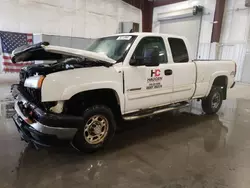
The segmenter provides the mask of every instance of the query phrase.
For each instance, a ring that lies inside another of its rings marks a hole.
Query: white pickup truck
[[[16,113],[13,118],[18,129],[23,139],[39,145],[51,145],[58,144],[62,141],[70,141],[77,149],[87,152],[92,152],[102,147],[110,141],[115,133],[116,125],[119,120],[132,120],[165,112],[185,106],[193,99],[202,100],[202,107],[205,113],[214,114],[220,109],[222,102],[227,96],[227,89],[233,87],[236,70],[236,64],[232,61],[223,61],[193,60],[188,57],[191,53],[188,41],[182,37],[164,34],[144,33],[128,33],[99,38],[86,50],[82,50],[50,45],[46,42],[18,48],[13,53],[12,59],[13,63],[25,61],[44,60],[44,64],[36,64],[23,68],[20,73],[20,83],[12,86],[12,94],[15,99],[15,109]]]

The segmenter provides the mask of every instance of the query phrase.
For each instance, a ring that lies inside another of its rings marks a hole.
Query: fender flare
[[[220,71],[216,72],[213,74],[212,75],[210,78],[208,89],[205,96],[208,96],[211,90],[213,84],[216,78],[220,76],[226,76],[227,78],[228,79],[230,75],[229,74],[227,71]]]
[[[109,82],[103,82],[101,83],[90,83],[81,85],[77,85],[71,86],[65,89],[61,96],[61,100],[68,100],[74,96],[75,95],[82,92],[89,91],[104,89],[110,89],[114,91],[117,99],[119,100],[120,107],[121,113],[123,113],[125,108],[124,99],[123,95],[122,88],[119,83]]]

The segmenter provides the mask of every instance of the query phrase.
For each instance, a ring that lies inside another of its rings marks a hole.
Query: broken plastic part
[[[58,101],[56,105],[50,108],[50,111],[56,113],[62,113],[64,104],[64,101]]]

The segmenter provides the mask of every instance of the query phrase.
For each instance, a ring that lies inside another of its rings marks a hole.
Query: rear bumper
[[[30,96],[26,94],[19,85],[12,85],[12,94],[15,100],[14,109],[15,107],[16,114],[13,119],[20,133],[24,140],[34,142],[40,145],[54,145],[54,143],[58,143],[58,140],[72,140],[77,131],[77,130],[80,125],[82,121],[81,117],[72,116],[60,114],[54,114],[45,112],[40,108],[30,101],[33,100],[29,98]]]

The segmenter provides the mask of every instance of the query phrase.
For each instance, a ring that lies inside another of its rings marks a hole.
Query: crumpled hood
[[[26,61],[45,60],[58,60],[63,58],[63,56],[70,56],[84,58],[88,58],[88,59],[100,61],[112,64],[114,64],[116,61],[106,56],[106,55],[88,51],[84,50],[77,49],[65,47],[57,46],[50,45],[48,42],[44,42],[36,44],[23,46],[16,49],[12,52],[12,62],[14,63]]]

